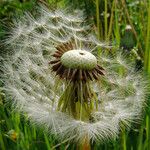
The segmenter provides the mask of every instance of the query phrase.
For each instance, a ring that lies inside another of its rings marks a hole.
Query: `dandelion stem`
[[[123,126],[122,133],[121,132],[122,136],[121,139],[122,137],[122,142],[121,140],[122,144],[122,150],[126,150],[127,149],[126,146],[126,135],[125,128]]]
[[[81,144],[80,143],[78,150],[91,150],[90,142],[88,138],[89,137],[85,137],[85,140],[84,138]]]

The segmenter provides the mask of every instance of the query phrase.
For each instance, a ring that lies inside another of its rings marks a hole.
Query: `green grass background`
[[[6,34],[8,31],[13,19],[17,16],[22,16],[26,10],[34,13],[35,6],[40,4],[44,5],[50,9],[65,8],[74,9],[78,8],[84,10],[84,13],[88,21],[95,24],[95,32],[98,38],[103,41],[107,41],[113,43],[128,55],[134,55],[133,59],[136,63],[135,68],[144,72],[146,76],[150,76],[150,0],[0,0],[0,38],[1,42],[0,49],[0,54],[3,58],[8,52],[2,44]],[[43,131],[43,129],[32,124],[28,120],[26,116],[22,116],[11,108],[11,104],[7,102],[12,99],[5,96],[0,87],[0,150],[50,150],[54,149],[63,150],[67,149],[71,150],[76,149],[76,145],[72,143],[70,144],[64,141],[64,143],[59,143],[56,138]],[[119,137],[110,141],[103,143],[95,143],[92,145],[92,149],[97,150],[150,150],[150,108],[149,104],[150,96],[147,99],[147,107],[143,113],[143,118],[140,124],[136,125],[133,125],[130,131],[125,130],[121,131]],[[127,24],[132,28],[126,29]]]

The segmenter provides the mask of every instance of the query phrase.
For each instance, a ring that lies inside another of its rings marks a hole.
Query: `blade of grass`
[[[99,0],[96,0],[96,16],[97,26],[98,38],[100,41],[100,15],[99,12],[100,14],[99,9]]]
[[[145,69],[149,75],[150,73],[150,0],[149,0],[148,9],[148,20],[147,29],[146,42],[145,55],[144,62],[145,62],[144,65]]]
[[[104,16],[105,28],[105,41],[107,38],[107,30],[108,26],[107,17],[108,14],[107,13],[108,9],[107,11],[107,0],[105,0],[105,9]]]
[[[115,4],[115,27],[114,32],[117,46],[118,45],[120,45],[120,32],[119,29],[120,31],[119,26],[119,21],[118,23],[119,18],[118,20],[119,16],[118,18],[117,6]]]
[[[1,150],[5,150],[5,145],[3,139],[1,127],[1,124],[0,126],[0,146]]]
[[[48,136],[45,134],[44,133],[44,138],[46,143],[47,149],[47,150],[51,150],[51,147]]]
[[[112,33],[112,29],[114,16],[114,7],[115,9],[116,0],[113,0],[112,5],[111,14],[109,26],[108,35],[106,40],[110,41],[109,40]]]
[[[143,136],[144,126],[143,124],[139,132],[138,142],[137,149],[138,150],[142,150],[143,144]]]

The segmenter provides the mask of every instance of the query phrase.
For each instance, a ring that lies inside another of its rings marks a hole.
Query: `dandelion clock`
[[[144,104],[145,94],[145,82],[142,76],[138,72],[134,73],[134,68],[127,59],[118,52],[113,54],[106,50],[107,46],[99,41],[89,33],[90,26],[84,25],[85,23],[83,18],[80,12],[74,12],[71,14],[61,11],[49,12],[48,10],[41,8],[37,18],[27,13],[20,21],[15,21],[15,26],[11,31],[9,37],[6,42],[13,52],[13,55],[3,61],[3,79],[5,87],[4,88],[11,97],[13,105],[19,110],[28,116],[33,122],[46,128],[50,134],[54,135],[60,140],[69,140],[78,143],[82,143],[84,148],[89,147],[89,143],[96,141],[104,141],[116,137],[121,129],[121,127],[130,127],[131,122],[137,122],[140,118]],[[97,56],[97,51],[101,50],[101,54]]]

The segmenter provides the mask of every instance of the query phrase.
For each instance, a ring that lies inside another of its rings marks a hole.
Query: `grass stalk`
[[[146,139],[144,145],[144,149],[148,149],[146,148],[150,147],[150,142],[149,144],[150,136],[150,131],[149,133],[150,125],[150,119],[148,114],[146,117]]]
[[[142,150],[143,144],[142,145],[143,139],[143,135],[144,127],[143,124],[139,132],[138,142],[137,149],[138,150]]]
[[[44,138],[46,143],[47,149],[47,150],[51,150],[50,142],[49,141],[49,137],[45,134],[44,133]]]
[[[100,15],[99,12],[100,14],[99,9],[99,0],[96,0],[96,16],[97,26],[98,38],[100,41]]]
[[[5,145],[3,139],[2,132],[0,128],[0,146],[1,150],[5,150]],[[0,127],[1,129],[1,124]]]
[[[113,23],[114,15],[115,1],[117,0],[113,0],[112,5],[111,14],[109,26],[107,38],[106,40],[109,41],[110,37],[112,33],[112,29]]]
[[[144,68],[147,74],[150,75],[150,0],[148,2],[148,13],[147,24],[147,28],[146,43],[145,48],[144,63]],[[150,139],[149,131],[150,127],[150,114],[148,113],[147,112],[146,119],[146,136],[145,147],[144,145],[145,149],[149,147],[150,145],[149,141]]]
[[[105,28],[105,41],[107,38],[107,31],[108,29],[107,30],[108,26],[107,15],[108,15],[107,12],[108,11],[107,8],[107,0],[105,0],[105,9],[104,16]]]
[[[115,27],[114,32],[117,46],[118,45],[120,45],[120,32],[118,18],[119,18],[118,15],[117,9],[117,5],[115,5]]]
[[[149,0],[148,9],[148,18],[147,23],[148,21],[147,25],[147,29],[146,42],[145,50],[144,65],[145,69],[149,75],[150,73],[150,43],[149,45],[150,39],[150,0]]]

